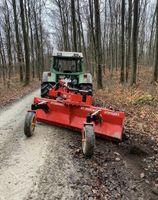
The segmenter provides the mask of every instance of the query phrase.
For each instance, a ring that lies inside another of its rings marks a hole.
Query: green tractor
[[[41,87],[41,97],[48,98],[48,94],[50,89],[59,81],[63,81],[69,85],[70,87],[75,88],[81,90],[88,90],[92,95],[92,75],[89,73],[84,73],[84,71],[83,54],[78,52],[55,51],[53,54],[53,63],[50,69],[51,70],[47,72],[43,72],[42,82]]]

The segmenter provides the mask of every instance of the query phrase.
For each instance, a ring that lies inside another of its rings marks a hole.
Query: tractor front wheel
[[[47,98],[49,90],[49,84],[44,82],[44,83],[41,84],[41,97],[46,98]]]
[[[93,96],[93,88],[92,84],[80,84],[80,89],[83,90],[89,91],[89,95]]]
[[[91,157],[93,155],[95,143],[95,136],[94,132],[93,127],[92,125],[85,125],[83,129],[82,136],[82,150],[84,155],[88,157]]]
[[[41,97],[44,98],[49,98],[48,93],[49,95],[49,90],[52,89],[55,84],[54,82],[43,82],[41,85]]]
[[[34,133],[36,121],[35,117],[35,113],[33,112],[27,112],[25,119],[24,128],[24,133],[27,137],[31,137]]]

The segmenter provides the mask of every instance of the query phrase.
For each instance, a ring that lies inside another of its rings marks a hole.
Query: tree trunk
[[[6,63],[4,51],[3,43],[1,33],[0,31],[0,55],[2,63],[2,70],[3,82],[5,86],[6,80],[6,70],[5,69]]]
[[[16,0],[12,0],[12,3],[14,15],[14,20],[15,32],[16,36],[17,52],[17,57],[19,66],[19,70],[20,80],[22,83],[23,79],[23,75],[22,60],[22,56],[21,54],[22,50],[20,42],[19,34],[18,21],[17,17],[16,4]]]
[[[132,41],[133,39],[132,43],[133,41],[132,57],[132,70],[131,85],[136,84],[136,80],[137,64],[137,51],[138,35],[138,25],[139,17],[138,13],[139,9],[139,0],[134,0],[134,15],[133,28],[133,32]]]
[[[31,10],[30,6],[31,8],[30,1],[28,1],[28,18],[29,22],[28,20],[29,24],[30,34],[31,46],[30,44],[31,48],[31,60],[32,72],[32,76],[34,80],[35,77],[35,61],[34,46],[33,31],[31,17]]]
[[[68,16],[69,18],[68,13],[69,15],[67,6],[66,2],[65,2],[61,0],[57,0],[57,2],[56,2],[59,9],[60,15],[60,19],[62,28],[63,46],[62,50],[68,51],[69,50],[70,50],[69,36],[68,33]]]
[[[130,66],[131,62],[131,36],[132,20],[132,1],[130,0],[128,0],[128,5],[129,3],[128,7],[129,5],[128,12],[128,39],[127,50],[126,65],[126,82],[128,81],[129,73]]]
[[[20,3],[21,17],[22,26],[23,36],[24,43],[25,55],[26,71],[25,74],[26,72],[25,79],[25,83],[26,85],[29,84],[30,80],[30,61],[29,46],[28,35],[26,29],[25,18],[24,9],[23,0],[20,0]]]
[[[100,16],[99,1],[100,0],[96,0],[94,1],[95,13],[95,37],[96,45],[97,61],[97,85],[98,89],[102,89],[103,88],[102,79],[102,53],[101,38],[101,31]]]
[[[80,7],[79,0],[77,0],[77,7],[78,21],[77,23],[78,27],[78,51],[82,52],[80,51],[82,51],[81,42],[82,44],[81,39],[81,28],[80,23],[83,23],[81,22],[80,11]]]
[[[105,64],[106,60],[106,45],[107,37],[106,39],[107,25],[107,5],[106,7],[107,3],[107,0],[105,0],[105,2],[104,7],[105,5],[104,13],[105,11],[104,18],[105,16],[104,22],[104,26],[103,39],[103,43],[102,47],[103,51],[103,61]]]
[[[93,7],[93,0],[89,0],[89,5],[90,19],[90,28],[92,36],[93,41],[93,45],[94,49],[93,47],[95,57],[95,61],[97,61],[96,55],[97,53],[96,54],[95,43],[95,36],[94,23],[93,10],[94,10]]]
[[[81,32],[79,34],[82,39],[83,50],[85,58],[86,64],[86,69],[88,69],[88,61],[86,49],[85,41],[83,27],[80,14],[79,4],[79,0],[77,0],[77,6],[78,10],[77,8],[78,14],[78,20],[79,30],[77,31]],[[80,49],[81,47],[81,43],[79,46],[79,50],[82,50]],[[81,42],[80,39],[79,41]]]
[[[44,69],[44,58],[43,43],[43,34],[42,19],[42,9],[41,0],[40,1],[40,5],[39,20],[39,25],[40,39],[40,53],[41,67],[41,73],[43,73]]]
[[[125,47],[124,42],[124,23],[125,9],[125,0],[122,0],[122,15],[121,28],[122,26],[121,34],[122,32],[121,37],[121,69],[120,82],[123,83],[124,83],[124,58],[125,57],[124,53],[125,55],[124,48],[125,50],[124,45]]]
[[[76,21],[75,6],[75,0],[71,0],[71,16],[73,31],[73,51],[77,51],[77,39],[76,34],[77,36],[76,25]]]
[[[9,8],[6,0],[5,2],[5,7],[6,11],[5,16],[5,31],[7,51],[8,62],[9,74],[8,73],[9,80],[10,80],[12,72],[13,72],[12,67],[12,54],[11,39],[11,30],[10,17],[10,13]],[[10,82],[9,85],[10,87]]]
[[[115,34],[115,68],[117,72],[118,66],[118,5],[117,7],[117,11],[115,15],[115,21],[116,25]]]
[[[148,64],[153,64],[152,60],[153,61],[152,57],[153,59],[153,45],[154,47],[153,43],[154,29],[155,20],[156,14],[156,8],[155,10],[152,21],[151,31],[149,43],[149,51]]]
[[[34,12],[34,21],[35,31],[35,35],[36,51],[36,65],[39,81],[41,78],[41,69],[42,71],[41,62],[41,53],[40,44],[40,40],[38,26],[38,18],[35,6],[34,4],[33,14]]]
[[[158,81],[158,0],[157,1],[156,16],[156,40],[155,53],[155,57],[154,70],[153,77],[153,81],[156,82]]]
[[[113,75],[114,63],[115,59],[114,54],[114,22],[113,18],[114,20],[112,9],[112,2],[113,1],[109,0],[109,5],[110,21],[110,33],[109,40],[110,40],[109,44],[110,60],[110,64],[111,78]]]

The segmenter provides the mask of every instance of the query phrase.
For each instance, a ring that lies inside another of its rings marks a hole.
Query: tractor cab
[[[80,52],[72,52],[58,51],[54,51],[53,54],[53,62],[49,72],[43,72],[43,75],[41,87],[41,96],[43,97],[47,97],[49,91],[57,82],[62,81],[66,83],[71,87],[79,89],[90,90],[92,90],[92,77],[90,73],[84,73],[84,67],[83,54]]]
[[[55,52],[53,55],[53,63],[52,70],[53,74],[56,74],[56,78],[55,82],[57,82],[61,80],[65,82],[69,82],[69,84],[73,87],[77,87],[82,78],[84,73],[83,68],[83,57],[82,53],[66,52]]]
[[[58,54],[53,56],[53,70],[57,71],[55,72],[64,73],[62,74],[67,73],[81,73],[83,72],[83,68],[82,66],[83,62],[83,58],[82,53],[70,54],[65,54],[64,57],[62,53],[58,53]]]

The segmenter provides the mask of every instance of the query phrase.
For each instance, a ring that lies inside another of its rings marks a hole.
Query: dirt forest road
[[[38,185],[39,180],[43,182],[47,180],[40,180],[41,176],[47,169],[43,167],[49,154],[51,153],[51,160],[53,161],[51,164],[53,175],[52,185],[47,186],[53,188],[53,193],[49,193],[48,199],[53,199],[58,198],[62,195],[64,199],[68,199],[74,194],[70,187],[68,183],[68,178],[75,175],[76,171],[70,158],[66,153],[66,149],[63,147],[64,141],[62,141],[62,134],[58,140],[58,132],[60,132],[60,129],[43,125],[38,124],[36,131],[37,135],[33,137],[28,139],[24,136],[23,131],[23,125],[26,112],[30,107],[33,97],[39,94],[39,91],[35,91],[30,95],[3,111],[0,116],[0,183],[0,200],[15,200],[28,199],[32,192],[32,190],[36,190],[32,193],[35,199],[37,195],[36,188]],[[43,196],[41,196],[40,199],[47,199]],[[50,177],[52,174],[48,174]]]
[[[12,105],[0,111],[0,200],[27,200],[31,199],[36,200],[52,200],[57,199],[70,200],[77,199],[84,200],[103,199],[108,200],[119,199],[140,200],[157,199],[158,197],[156,192],[151,190],[150,180],[147,180],[147,174],[144,175],[142,164],[143,160],[151,156],[151,152],[140,151],[139,155],[129,153],[130,140],[120,145],[104,140],[97,139],[95,152],[93,158],[87,159],[82,155],[81,146],[81,137],[79,133],[61,128],[50,126],[44,124],[38,123],[35,131],[35,135],[31,138],[26,138],[23,133],[23,125],[26,112],[30,107],[30,105],[34,96],[39,95],[39,90],[37,90]]]

